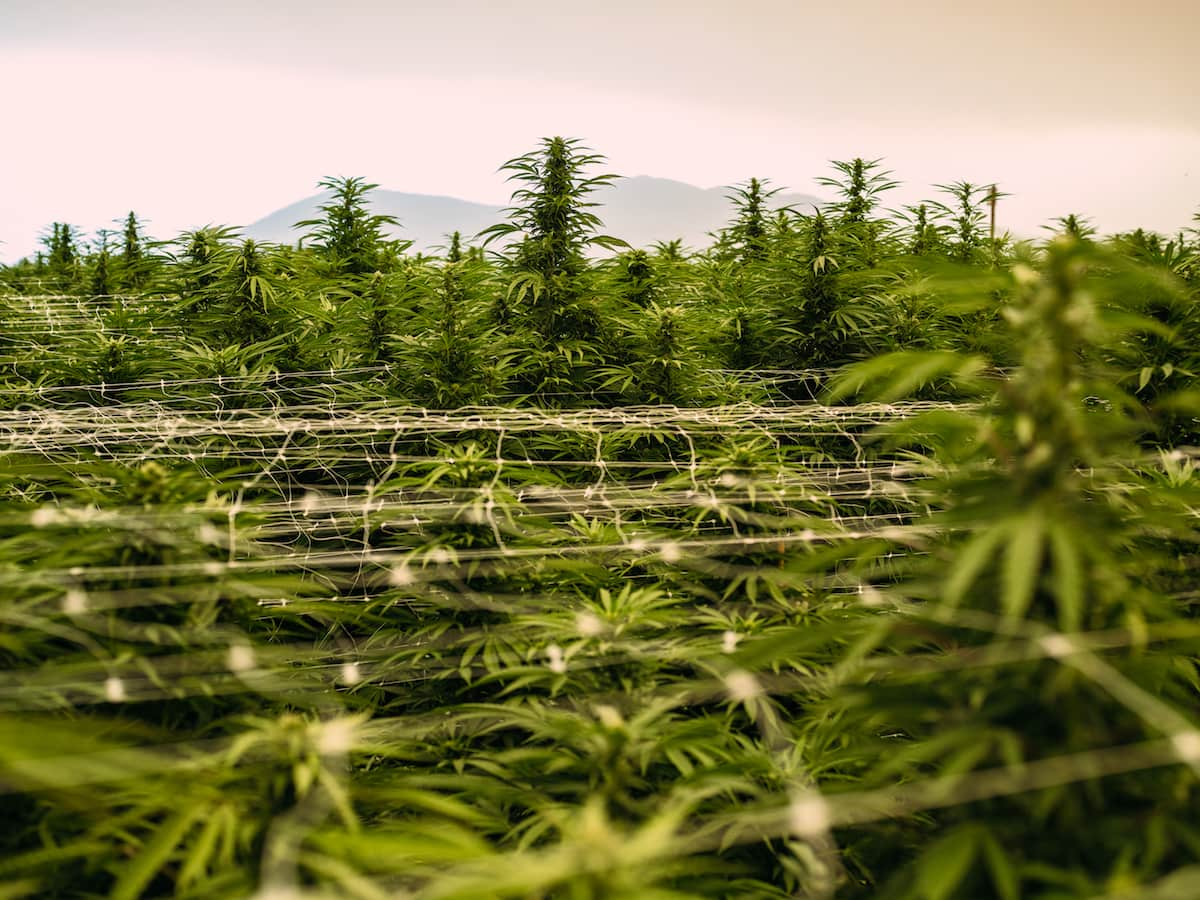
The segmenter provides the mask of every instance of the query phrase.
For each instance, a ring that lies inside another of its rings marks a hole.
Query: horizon
[[[317,189],[244,222],[218,221],[193,221],[177,227],[167,235],[154,229],[154,219],[132,209],[109,220],[108,224],[90,228],[71,221],[66,222],[73,230],[73,235],[81,247],[91,247],[99,237],[101,229],[106,230],[111,238],[119,235],[129,211],[136,214],[145,239],[158,244],[170,244],[186,233],[204,227],[228,227],[243,235],[293,207],[302,206],[330,194],[329,189]],[[379,184],[371,192],[458,202],[493,209],[500,215],[510,205],[511,199],[482,200],[449,194],[397,189]],[[732,189],[737,184],[698,185],[667,176],[639,173],[635,175],[615,175],[616,180],[643,180],[673,183],[707,193]],[[0,244],[0,266],[13,265],[24,259],[32,259],[43,250],[42,242],[54,220],[50,220],[32,239],[26,252],[16,256],[6,253],[4,244]],[[831,198],[821,196],[822,186],[815,185],[803,190],[779,184],[769,178],[759,178],[773,190],[778,189],[779,199],[793,195],[801,195],[829,203]],[[1034,240],[1040,231],[1051,226],[1055,219],[1051,218],[1034,226],[1019,230],[1001,225],[998,232],[1017,241]],[[410,232],[402,219],[397,230],[400,238],[413,240],[418,247],[438,246],[437,241],[448,236]],[[1194,227],[1200,216],[1199,211],[1191,221],[1183,221],[1174,229],[1151,229],[1169,237]],[[922,197],[907,191],[912,203],[935,199],[936,186],[930,185]],[[900,204],[885,203],[881,210],[889,213]],[[1111,229],[1108,234],[1145,227],[1136,224],[1127,229]],[[603,221],[604,202],[599,200],[597,211]],[[464,233],[463,237],[469,241],[477,235]],[[905,184],[901,183],[896,193],[904,193]],[[295,244],[303,235],[297,231],[296,240],[287,243]],[[1003,195],[1001,209],[1008,198]],[[775,209],[780,204],[772,203],[770,208]]]
[[[137,210],[130,210],[110,220],[111,228],[106,228],[111,237],[119,233],[129,212],[134,212],[138,217],[139,225],[145,226],[144,237],[156,243],[170,243],[186,232],[204,227],[229,227],[238,232],[246,232],[293,207],[302,206],[331,194],[331,189],[320,189],[242,223],[224,222],[195,222],[178,229],[171,236],[154,233],[151,219],[142,217]],[[377,185],[368,196],[368,206],[371,202],[371,196],[379,192],[435,200],[445,200],[485,207],[501,213],[511,204],[509,198],[493,202],[446,194],[394,189],[383,185]],[[641,173],[634,175],[616,175],[616,181],[642,180],[671,183],[707,193],[732,189],[735,185],[715,185],[706,187],[663,176]],[[86,243],[99,235],[99,228],[86,228],[74,222],[66,222],[71,226],[75,238]],[[414,237],[418,244],[431,244],[430,238],[442,238],[446,235],[425,235],[407,234],[404,221],[399,222],[400,237]],[[819,195],[786,187],[779,188],[778,197],[798,195],[820,200]],[[12,260],[7,260],[0,245],[0,265],[15,263],[24,258],[31,258],[41,251],[36,246],[31,252]],[[463,238],[470,239],[477,235],[463,233]],[[779,187],[766,178],[772,189]],[[43,230],[49,229],[53,222],[47,222]],[[599,201],[601,211],[605,204]]]

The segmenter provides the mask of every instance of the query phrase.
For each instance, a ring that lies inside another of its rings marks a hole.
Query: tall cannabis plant
[[[119,270],[122,287],[127,290],[136,291],[142,287],[149,275],[150,261],[146,253],[145,241],[142,231],[142,224],[131,210],[123,221],[121,240],[121,252],[119,258]]]
[[[304,238],[336,272],[351,276],[364,276],[385,267],[390,244],[384,233],[385,227],[399,225],[394,216],[370,213],[367,198],[378,186],[359,177],[331,177],[320,180],[318,186],[331,193],[330,201],[317,207],[322,217],[299,221],[295,227],[310,229]]]
[[[743,185],[735,186],[728,198],[735,208],[735,221],[720,238],[728,245],[735,258],[743,264],[765,260],[769,254],[772,220],[769,202],[779,192],[778,188],[769,189],[767,179],[752,178]]]
[[[984,186],[964,181],[960,181],[936,186],[938,190],[950,196],[950,202],[936,202],[932,203],[952,224],[952,239],[950,247],[952,258],[962,262],[974,261],[985,245],[984,224],[987,220],[985,206],[993,195],[994,186]]]
[[[841,176],[825,176],[817,179],[818,184],[834,190],[839,197],[827,211],[833,218],[836,226],[836,239],[844,271],[853,268],[871,268],[878,264],[880,251],[879,241],[886,224],[875,215],[884,193],[899,185],[881,165],[882,159],[868,160],[856,158],[849,161],[835,161],[831,164]]]
[[[898,185],[891,177],[891,172],[881,169],[882,159],[868,160],[857,158],[847,161],[833,161],[832,165],[842,177],[824,176],[817,179],[818,184],[833,189],[840,198],[832,206],[842,222],[852,226],[862,225],[868,222],[879,204],[882,194]]]
[[[276,301],[281,285],[279,273],[270,254],[270,247],[246,238],[238,247],[229,249],[221,255],[220,272],[215,288],[220,298],[220,303],[212,308],[214,325],[227,341],[244,346],[265,340],[273,335],[273,321],[276,311],[272,308]]]
[[[602,220],[592,211],[597,204],[589,195],[617,177],[611,174],[589,175],[585,172],[605,158],[584,148],[578,140],[555,137],[543,139],[538,150],[506,162],[501,169],[510,173],[509,179],[524,185],[513,192],[508,222],[495,225],[481,233],[486,242],[513,239],[516,247],[507,253],[512,272],[508,293],[518,305],[525,307],[533,327],[551,342],[574,338],[595,338],[598,326],[596,309],[587,301],[583,276],[588,268],[586,253],[592,247],[614,250],[624,246],[624,241],[598,233]]]
[[[394,366],[396,388],[406,396],[438,409],[450,409],[489,402],[515,366],[504,340],[493,323],[488,323],[485,299],[496,288],[485,261],[461,257],[456,261],[411,268],[400,291],[408,313],[403,333],[389,340],[385,357]]]
[[[100,298],[111,293],[113,282],[112,260],[109,248],[109,242],[110,232],[106,229],[100,229],[97,234],[97,240],[94,254],[90,261],[91,267],[88,283],[89,293]]]
[[[1107,362],[1112,348],[1149,323],[1130,314],[1126,280],[1111,278],[1117,261],[1077,238],[1061,237],[1048,246],[1044,259],[1028,259],[1013,268],[1013,300],[1003,313],[1019,352],[1019,367],[979,412],[941,413],[898,429],[934,451],[947,476],[937,483],[922,557],[911,560],[874,601],[886,608],[846,664],[847,681],[831,695],[826,713],[843,728],[866,727],[878,736],[857,750],[873,761],[862,771],[869,786],[916,780],[894,807],[883,803],[879,824],[851,830],[848,837],[874,857],[876,883],[863,895],[885,899],[1152,896],[1154,882],[1198,860],[1193,811],[1200,786],[1192,766],[1200,759],[1195,667],[1162,641],[1180,629],[1185,610],[1170,596],[1178,589],[1175,542],[1196,539],[1195,521],[1185,511],[1198,486],[1185,470],[1164,479],[1155,460],[1142,457],[1135,438],[1150,425],[1143,407],[1119,386]],[[895,397],[922,376],[976,370],[983,363],[949,355],[902,355],[865,364],[876,375],[891,367],[896,378],[882,396]],[[832,809],[849,810],[852,799],[832,794]],[[869,682],[858,682],[853,671],[874,671]]]
[[[65,291],[70,289],[79,273],[80,253],[77,243],[78,238],[76,229],[68,223],[53,222],[51,226],[51,233],[42,238],[42,243],[46,250],[43,260],[44,273],[56,290]]]
[[[822,211],[802,220],[797,247],[786,268],[781,266],[779,274],[784,280],[778,289],[783,305],[778,317],[783,329],[781,359],[789,366],[799,368],[817,368],[840,364],[846,360],[860,326],[856,310],[848,303],[843,291],[837,227]]]

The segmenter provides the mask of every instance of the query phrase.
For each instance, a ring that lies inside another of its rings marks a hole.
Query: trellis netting
[[[938,455],[879,440],[890,428],[921,448],[938,443],[949,419],[988,426],[995,401],[775,402],[706,407],[425,409],[399,404],[386,393],[386,364],[332,370],[45,385],[10,376],[0,390],[3,670],[0,674],[0,787],[17,810],[40,809],[54,835],[14,839],[0,868],[13,892],[72,891],[60,878],[117,896],[546,896],[579,878],[598,896],[716,896],[707,876],[737,896],[830,896],[861,884],[875,824],[918,823],[896,841],[911,844],[936,813],[1138,773],[1200,769],[1200,732],[1174,689],[1151,690],[1142,670],[1110,659],[1196,645],[1200,627],[1184,616],[1128,616],[1071,627],[962,600],[966,592],[991,590],[968,578],[955,602],[927,574],[957,533],[968,541],[957,564],[985,574],[986,508],[946,516],[971,483],[1004,465],[991,457],[949,466]],[[1093,742],[1039,755],[1038,740],[1019,741],[1020,723],[991,724],[959,747],[951,737],[986,700],[947,698],[957,716],[922,759],[904,755],[920,742],[890,723],[887,704],[862,720],[873,689],[927,694],[955,684],[1002,692],[1006,670],[1019,670],[1117,711]],[[1192,456],[1143,452],[1132,446],[1078,474],[1090,502],[1163,484],[1171,498],[1194,489]],[[97,310],[71,297],[5,297],[6,350],[51,346]],[[1009,587],[1054,558],[1060,581],[1027,588],[1032,602],[1070,590],[1060,538],[1023,558],[1013,531],[998,576]],[[986,830],[951,832],[988,866],[987,891],[1010,897],[1020,854]],[[113,334],[170,345],[180,336],[151,324],[157,299],[111,298],[122,314]],[[805,373],[724,373],[779,382]],[[916,873],[928,897],[952,896],[931,879]]]

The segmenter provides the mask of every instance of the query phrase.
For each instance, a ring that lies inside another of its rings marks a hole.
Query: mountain
[[[595,210],[604,223],[603,233],[624,239],[635,247],[646,247],[660,240],[682,239],[685,246],[698,249],[710,244],[709,234],[725,226],[733,215],[727,187],[705,189],[677,181],[646,176],[622,178],[594,193],[591,197],[600,204]],[[454,198],[377,189],[370,194],[372,212],[394,216],[401,224],[391,234],[414,242],[414,250],[441,249],[451,232],[459,230],[467,241],[481,230],[504,219],[503,208]],[[298,221],[319,217],[318,207],[330,199],[327,191],[299,201],[265,216],[244,229],[245,236],[271,242],[294,243],[303,233],[292,226]],[[772,198],[772,207],[790,205],[804,212],[824,202],[809,194],[781,193]]]

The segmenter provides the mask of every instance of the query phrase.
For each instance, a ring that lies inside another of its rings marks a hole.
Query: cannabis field
[[[996,231],[1004,197],[994,186],[946,183],[927,204],[891,210],[892,176],[873,160],[833,163],[823,210],[776,208],[770,187],[755,178],[731,190],[734,216],[707,248],[625,246],[597,217],[603,158],[558,137],[506,165],[515,187],[509,218],[480,235],[448,236],[443,254],[416,255],[369,206],[372,186],[357,178],[328,179],[329,200],[297,246],[261,245],[221,226],[151,242],[132,213],[123,231],[85,242],[70,224],[53,224],[43,254],[0,270],[0,897],[521,898],[999,898],[1194,898],[1200,895],[1200,529],[1200,305],[1200,232],[1099,234],[1070,214],[1029,242]]]

